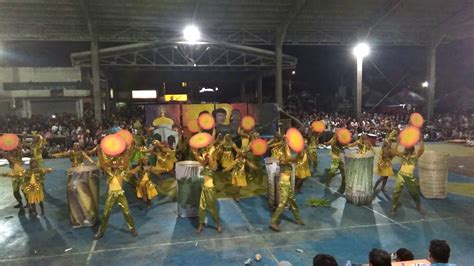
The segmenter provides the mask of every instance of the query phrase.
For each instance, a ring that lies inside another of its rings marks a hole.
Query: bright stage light
[[[194,25],[189,25],[185,27],[183,31],[183,36],[186,41],[190,43],[194,43],[200,40],[201,34],[198,28]]]
[[[292,70],[291,74],[294,75],[296,74],[296,71],[294,70]]]
[[[430,84],[426,81],[425,81],[421,84],[423,88],[427,88],[429,85]]]
[[[356,45],[353,50],[353,54],[357,57],[355,58],[363,58],[369,55],[370,53],[370,47],[365,43],[360,43]]]

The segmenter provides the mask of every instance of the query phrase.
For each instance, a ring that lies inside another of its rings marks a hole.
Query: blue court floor
[[[7,265],[224,265],[243,265],[246,258],[252,258],[258,253],[264,257],[261,262],[252,261],[252,265],[276,265],[278,261],[287,260],[296,265],[312,265],[312,257],[319,253],[329,253],[336,257],[341,266],[348,260],[360,263],[366,262],[368,252],[374,247],[393,252],[402,247],[412,250],[416,258],[426,258],[430,239],[446,239],[451,247],[451,261],[460,265],[474,265],[474,198],[451,194],[444,200],[421,200],[426,213],[423,217],[415,210],[414,204],[406,191],[401,196],[402,205],[394,217],[389,216],[390,196],[393,186],[393,178],[389,180],[387,188],[389,195],[379,193],[371,206],[362,207],[352,205],[336,192],[340,182],[339,175],[334,179],[330,189],[326,189],[319,181],[324,169],[330,165],[327,150],[320,153],[320,162],[318,173],[304,184],[303,193],[296,196],[306,226],[298,226],[292,222],[291,212],[285,212],[281,225],[283,232],[277,233],[268,230],[270,213],[265,195],[244,199],[237,203],[229,199],[219,199],[220,214],[224,231],[221,235],[214,230],[212,220],[202,234],[196,234],[197,219],[177,218],[176,203],[162,197],[155,199],[151,209],[146,209],[142,202],[136,200],[132,188],[127,186],[127,196],[139,235],[135,238],[131,237],[118,206],[114,210],[109,223],[109,228],[104,237],[98,241],[93,240],[96,228],[72,229],[69,224],[66,196],[66,178],[63,170],[70,166],[67,159],[48,160],[45,165],[57,169],[45,180],[45,217],[37,218],[13,208],[15,203],[12,195],[10,179],[0,177],[0,264]],[[309,197],[326,198],[331,202],[331,208],[313,208],[304,205]],[[449,181],[459,183],[473,183],[474,179],[450,174]],[[104,204],[106,187],[103,178],[101,184],[101,211]],[[8,167],[1,167],[0,172],[6,172]],[[300,248],[304,253],[297,252]]]

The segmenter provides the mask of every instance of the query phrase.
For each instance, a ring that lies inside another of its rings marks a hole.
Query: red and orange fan
[[[406,148],[410,148],[416,145],[420,139],[421,135],[419,128],[418,128],[414,126],[410,126],[403,129],[400,133],[399,140],[400,144]]]
[[[254,129],[255,125],[255,119],[251,116],[247,116],[249,115],[245,116],[244,116],[241,121],[241,127],[246,131],[250,131]]]
[[[200,131],[200,127],[199,127],[197,119],[196,119],[189,121],[187,125],[188,130],[192,133],[198,133]]]
[[[420,128],[422,127],[424,123],[424,119],[422,115],[419,113],[412,113],[410,116],[410,124],[415,127]]]
[[[208,133],[202,132],[196,134],[189,139],[189,144],[191,148],[198,149],[203,148],[209,146],[214,140],[214,138]]]
[[[352,135],[350,131],[348,129],[344,128],[341,128],[336,131],[336,133],[337,139],[340,144],[344,145],[349,144],[352,140]]]
[[[313,121],[311,125],[312,132],[319,133],[319,134],[324,132],[326,128],[324,121],[320,120],[321,121]]]
[[[7,133],[9,134],[5,134],[0,137],[0,149],[6,151],[11,151],[17,148],[20,142],[20,141],[19,137],[15,134],[13,134]]]
[[[292,151],[296,152],[297,153],[301,152],[304,148],[305,143],[302,135],[298,129],[294,128],[289,128],[286,132],[285,136],[287,140],[288,145]]]
[[[205,130],[209,130],[215,127],[215,121],[212,115],[208,113],[202,113],[198,118],[198,123],[199,127]]]
[[[251,142],[250,147],[253,154],[257,156],[261,156],[265,154],[267,150],[267,143],[264,139],[258,138],[259,139],[255,139]]]
[[[107,155],[110,156],[117,156],[121,154],[125,151],[126,147],[126,142],[123,137],[117,134],[110,134],[112,135],[108,135],[101,140],[100,145],[101,150]]]
[[[116,134],[122,137],[125,141],[128,147],[130,147],[132,143],[133,139],[133,137],[132,133],[127,130],[123,129],[121,130],[114,134]]]

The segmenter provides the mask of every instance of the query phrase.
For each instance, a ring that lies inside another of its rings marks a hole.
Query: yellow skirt
[[[156,185],[150,180],[146,180],[148,181],[143,181],[138,184],[137,189],[137,198],[141,198],[140,199],[145,197],[149,200],[150,200],[158,195],[158,190],[157,192]]]
[[[295,173],[296,177],[300,178],[301,179],[305,179],[310,176],[311,176],[310,169],[308,167],[302,166],[304,167],[297,167]]]
[[[44,195],[42,183],[38,182],[39,183],[27,184],[24,186],[23,191],[25,194],[29,204],[35,204],[44,201]]]
[[[224,151],[222,155],[221,162],[221,166],[224,168],[226,168],[232,164],[234,160],[234,157],[231,150],[227,150],[229,151]]]
[[[245,173],[241,173],[243,172],[235,173],[236,172],[232,173],[232,185],[240,187],[245,187],[247,186],[247,182]]]
[[[377,175],[382,176],[393,176],[394,174],[393,169],[391,163],[390,166],[378,166],[377,169]]]

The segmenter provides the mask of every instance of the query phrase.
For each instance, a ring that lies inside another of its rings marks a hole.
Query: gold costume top
[[[271,157],[276,159],[280,161],[280,157],[282,157],[285,147],[285,143],[283,139],[280,137],[276,137],[269,141],[268,146],[270,149],[271,147]]]
[[[12,170],[12,172],[19,172],[23,170],[24,170],[22,164],[23,166],[21,150],[16,149],[12,151],[11,151],[7,157],[8,158],[6,158],[9,163],[9,166]]]
[[[344,149],[343,145],[342,145],[338,142],[336,137],[335,136],[330,140],[331,142],[331,158],[334,159],[340,159],[340,154],[343,153]]]
[[[30,147],[31,149],[32,157],[37,160],[42,161],[43,157],[42,156],[45,144],[46,144],[46,139],[41,135],[37,135],[38,141],[34,140]]]
[[[205,148],[200,154],[195,150],[193,149],[192,151],[197,161],[202,165],[203,169],[201,170],[201,174],[204,178],[204,187],[208,187],[209,188],[214,187],[213,176],[214,178],[214,172],[217,168],[217,164],[215,156],[211,153],[210,149]]]
[[[293,160],[291,156],[291,152],[288,145],[284,144],[281,156],[280,155],[279,161],[281,182],[290,182],[291,176],[292,175],[287,172],[291,172],[292,168],[291,164]]]
[[[52,156],[56,158],[67,157],[69,158],[71,163],[71,167],[74,167],[83,166],[85,160],[89,161],[90,163],[94,163],[94,162],[84,151],[80,150],[70,150],[65,152],[52,154]]]
[[[358,148],[358,153],[360,154],[364,154],[372,150],[373,149],[371,144],[367,141],[360,137],[356,142],[356,144]],[[349,145],[352,146],[354,145]]]
[[[380,169],[390,167],[392,167],[391,163],[394,156],[394,155],[391,150],[391,144],[390,140],[386,139],[384,139],[382,148],[381,148],[379,160],[378,159],[377,165]]]
[[[304,149],[304,150],[297,154],[296,159],[295,167],[298,168],[309,168],[308,159],[308,157],[306,149]]]
[[[30,169],[24,170],[17,172],[12,172],[4,174],[4,176],[15,177],[23,177],[24,179],[24,184],[31,184],[29,185],[41,184],[44,180],[44,174],[52,172],[54,170],[51,168],[36,168],[34,169]]]
[[[119,167],[120,168],[116,168],[106,169],[105,172],[107,176],[108,190],[110,192],[122,191],[123,189],[123,183],[124,181],[128,181],[129,176],[133,174],[131,171],[122,169]]]

